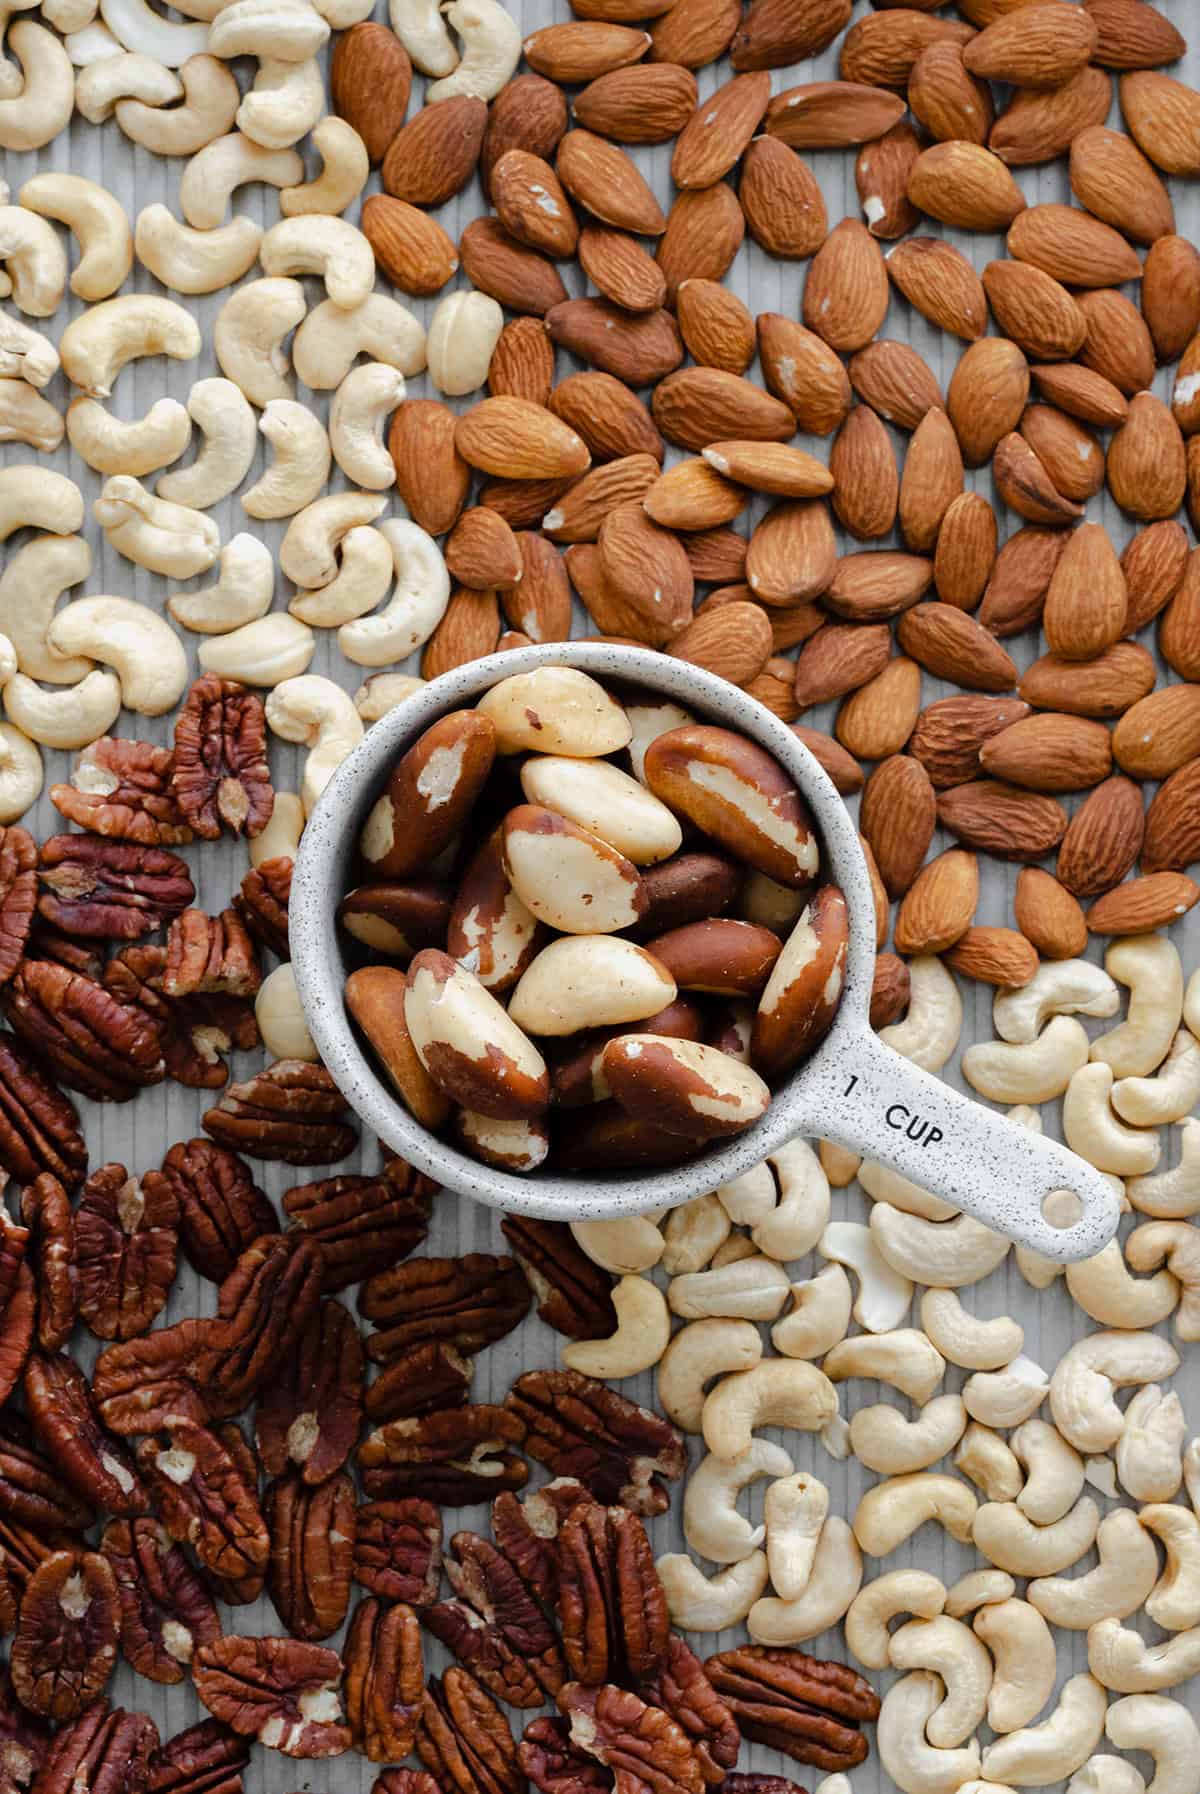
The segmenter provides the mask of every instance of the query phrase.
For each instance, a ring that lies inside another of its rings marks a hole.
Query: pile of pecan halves
[[[355,1751],[384,1766],[375,1794],[605,1794],[796,1794],[785,1778],[734,1773],[742,1736],[830,1772],[861,1763],[880,1702],[861,1675],[795,1650],[746,1646],[700,1661],[672,1627],[641,1516],[662,1513],[687,1462],[683,1436],[661,1416],[573,1370],[525,1372],[500,1404],[471,1402],[473,1356],[517,1327],[530,1308],[571,1338],[603,1338],[615,1329],[610,1279],[557,1223],[506,1219],[511,1256],[409,1257],[426,1237],[435,1187],[397,1158],[376,1175],[336,1175],[286,1191],[281,1220],[240,1155],[297,1166],[336,1166],[358,1141],[325,1068],[287,1059],[224,1091],[197,1138],[171,1146],[160,1169],[134,1177],[119,1163],[91,1169],[71,1093],[118,1103],[165,1078],[210,1091],[227,1085],[226,1052],[254,1046],[260,950],[286,957],[290,859],[264,861],[219,917],[190,907],[195,890],[174,845],[264,826],[272,806],[261,699],[208,675],[193,686],[170,751],[131,741],[99,741],[51,799],[78,832],[37,844],[18,826],[0,836],[0,1172],[18,1188],[20,1226],[0,1202],[0,1630],[13,1636],[0,1681],[0,1794],[239,1794],[252,1742],[304,1759]],[[112,1708],[104,1693],[120,1653],[151,1682],[192,1685],[211,1717],[163,1742],[149,1714]],[[182,1255],[217,1291],[215,1316],[159,1325]],[[240,1637],[225,1613],[268,1594],[278,1616],[277,1636]],[[491,1534],[457,1531],[443,1560],[441,1508],[491,1503]],[[458,1660],[439,1678],[425,1677],[422,1627]],[[83,1327],[103,1343],[90,1382],[69,1351]],[[356,1284],[367,1340],[337,1296]],[[554,1480],[521,1499],[534,1459]],[[323,1643],[343,1629],[355,1583],[363,1590],[338,1651]]]

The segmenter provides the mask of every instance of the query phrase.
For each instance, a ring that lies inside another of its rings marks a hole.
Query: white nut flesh
[[[562,1351],[562,1361],[569,1368],[600,1379],[618,1379],[637,1374],[656,1365],[666,1350],[671,1328],[670,1314],[661,1291],[645,1276],[626,1276],[612,1289],[612,1299],[617,1317],[617,1330],[606,1338],[571,1342]]]
[[[684,1492],[682,1519],[684,1535],[690,1549],[717,1564],[739,1562],[764,1544],[766,1525],[753,1525],[737,1508],[740,1491],[763,1478],[781,1479],[792,1472],[792,1460],[784,1448],[755,1437],[747,1451],[732,1462],[708,1452],[690,1473]]]

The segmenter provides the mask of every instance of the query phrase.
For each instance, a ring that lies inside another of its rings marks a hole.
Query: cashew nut
[[[755,1600],[746,1621],[751,1637],[758,1643],[776,1646],[800,1644],[825,1632],[842,1618],[859,1590],[862,1580],[862,1557],[851,1527],[837,1514],[829,1514],[822,1527],[809,1580],[803,1594],[790,1601],[771,1596]]]
[[[748,1321],[712,1317],[689,1323],[672,1337],[657,1368],[657,1400],[670,1419],[687,1433],[700,1433],[705,1387],[714,1376],[730,1371],[747,1369],[760,1361],[762,1354],[762,1339],[756,1327]]]
[[[191,55],[178,70],[183,89],[183,104],[173,105],[147,100],[141,95],[116,100],[116,117],[121,131],[133,141],[159,156],[192,156],[222,137],[231,128],[241,98],[236,79],[220,60],[207,54]]]
[[[1050,1408],[1059,1432],[1079,1450],[1086,1453],[1105,1452],[1119,1440],[1125,1419],[1112,1397],[1114,1388],[1160,1381],[1175,1374],[1180,1356],[1168,1342],[1148,1332],[1111,1330],[1095,1333],[1077,1342],[1063,1355],[1051,1378]]]
[[[1177,1338],[1190,1342],[1200,1338],[1200,1231],[1183,1221],[1146,1223],[1136,1228],[1126,1241],[1126,1253],[1129,1263],[1137,1270],[1153,1270],[1164,1263],[1181,1293],[1174,1319],[1174,1330]]]
[[[56,654],[47,644],[46,635],[61,593],[88,576],[92,562],[91,550],[82,536],[37,536],[11,556],[0,578],[0,627],[15,651],[20,670],[32,679],[76,686],[92,668],[90,660]]]
[[[272,399],[290,399],[292,390],[287,353],[283,346],[284,339],[305,318],[306,302],[300,282],[289,279],[261,279],[241,287],[224,303],[214,323],[213,342],[218,365],[251,403],[264,408]]]
[[[341,384],[360,354],[393,367],[407,377],[420,373],[426,365],[426,334],[419,320],[401,303],[381,293],[374,293],[351,310],[336,305],[328,298],[311,310],[298,330],[293,345],[293,363],[299,379],[312,390],[332,390]]]
[[[1074,1073],[1088,1062],[1089,1040],[1081,1024],[1067,1015],[1054,1016],[1032,1043],[1010,1043],[999,1040],[969,1046],[962,1057],[962,1073],[970,1085],[984,1097],[994,1102],[1040,1104],[1064,1093]]]
[[[930,1221],[941,1221],[953,1218],[959,1211],[952,1205],[880,1163],[867,1160],[859,1164],[857,1174],[860,1185],[874,1200],[886,1202],[906,1213],[921,1216]]]
[[[281,858],[295,859],[305,824],[304,809],[298,794],[277,789],[271,815],[259,834],[248,839],[247,845],[251,866],[257,868],[270,859]]]
[[[993,1675],[992,1663],[987,1651],[967,1625],[943,1613],[930,1619],[912,1619],[899,1628],[890,1641],[890,1664],[900,1670],[931,1670],[945,1686],[944,1698],[927,1720],[925,1734],[928,1743],[939,1750],[954,1749],[969,1740],[985,1717]]]
[[[135,601],[119,596],[98,595],[75,599],[53,617],[46,632],[47,646],[57,654],[85,656],[112,668],[120,681],[123,706],[145,716],[161,715],[175,706],[188,683],[187,660],[181,641],[162,616]]]
[[[230,223],[205,230],[196,230],[176,219],[166,206],[157,202],[144,208],[137,218],[134,240],[138,260],[166,287],[191,295],[208,294],[232,284],[246,274],[257,258],[263,229],[249,217],[236,215]]]
[[[837,1392],[828,1376],[806,1361],[779,1358],[764,1360],[750,1368],[725,1376],[705,1399],[702,1415],[702,1432],[708,1449],[723,1458],[734,1459],[747,1449],[758,1426],[788,1426],[805,1431],[819,1431],[838,1411]]]
[[[1165,935],[1149,934],[1117,939],[1105,954],[1105,966],[1110,975],[1131,989],[1125,1021],[1091,1043],[1091,1058],[1109,1065],[1115,1078],[1148,1077],[1164,1059],[1181,1021],[1183,1001],[1183,973],[1178,949]]]
[[[9,637],[0,633],[0,690],[7,686],[16,674],[18,667],[16,651]]]
[[[974,1419],[992,1427],[1005,1428],[1017,1426],[1035,1412],[1045,1399],[1049,1389],[1049,1378],[1041,1366],[1022,1353],[1002,1369],[994,1372],[974,1372],[963,1385],[963,1398],[967,1411]]]
[[[1136,1126],[1149,1127],[1181,1120],[1190,1115],[1200,1098],[1200,1045],[1188,1029],[1179,1029],[1166,1058],[1156,1075],[1144,1078],[1122,1078],[1114,1085],[1111,1100],[1118,1114],[1126,1121]]]
[[[332,459],[329,439],[319,418],[307,406],[290,399],[273,398],[265,404],[257,428],[274,453],[273,463],[242,498],[242,505],[249,516],[262,519],[289,517],[313,503],[326,486]]]
[[[354,527],[373,523],[386,507],[386,499],[369,493],[345,492],[327,495],[309,504],[293,517],[280,545],[278,556],[281,571],[297,586],[309,590],[328,585],[338,573],[336,550],[343,537]]]
[[[1182,1219],[1200,1212],[1200,1121],[1190,1118],[1183,1121],[1179,1133],[1180,1160],[1172,1169],[1151,1176],[1131,1178],[1126,1182],[1126,1191],[1130,1202],[1135,1209],[1159,1219]]]
[[[821,1256],[853,1269],[858,1279],[858,1292],[852,1312],[859,1325],[872,1332],[888,1332],[903,1320],[912,1304],[913,1287],[909,1279],[898,1272],[883,1258],[868,1227],[855,1222],[833,1222],[826,1226],[817,1245]]]
[[[11,282],[11,295],[17,306],[29,316],[48,317],[54,313],[62,299],[67,283],[66,255],[51,225],[31,209],[7,204],[0,207],[0,258]],[[0,101],[0,112],[6,102]]]
[[[945,1371],[945,1360],[920,1329],[895,1329],[885,1333],[860,1335],[842,1340],[824,1359],[823,1370],[834,1382],[854,1378],[879,1380],[893,1386],[919,1405],[926,1403],[934,1393]]]
[[[217,560],[220,543],[219,526],[203,513],[153,496],[133,476],[117,475],[108,479],[92,509],[110,544],[122,555],[147,569],[174,578],[189,578],[208,570]]]
[[[3,687],[4,712],[23,734],[40,745],[60,749],[82,749],[105,735],[120,713],[122,699],[121,682],[111,673],[94,668],[78,685],[48,690],[18,671]]]
[[[741,1623],[747,1616],[767,1586],[768,1575],[766,1554],[756,1551],[707,1579],[687,1554],[668,1554],[657,1559],[655,1566],[661,1581],[671,1619],[675,1626],[687,1631],[716,1632]]]
[[[1016,1428],[1009,1441],[1011,1449],[1026,1472],[1024,1485],[1016,1500],[1022,1512],[1037,1525],[1052,1524],[1066,1514],[1083,1490],[1085,1475],[1083,1460],[1050,1423],[1031,1417]]]
[[[714,1192],[697,1197],[671,1210],[664,1225],[665,1246],[661,1262],[664,1270],[671,1276],[703,1270],[708,1266],[715,1252],[731,1232],[729,1218]]]
[[[970,1743],[954,1750],[941,1750],[927,1742],[925,1726],[942,1703],[945,1688],[939,1676],[929,1671],[914,1671],[895,1682],[885,1694],[877,1722],[876,1741],[882,1767],[902,1794],[956,1794],[963,1784],[980,1774],[981,1759],[978,1745],[973,1738]]]
[[[260,182],[279,188],[294,186],[303,179],[303,163],[295,149],[266,149],[236,130],[208,144],[189,159],[180,181],[179,202],[185,221],[195,229],[212,229],[221,226],[233,192],[247,183]]]
[[[464,396],[479,389],[486,379],[492,355],[504,325],[503,311],[494,299],[476,290],[451,293],[439,301],[430,320],[426,349],[428,369],[432,384],[446,396]]]
[[[243,626],[204,641],[199,647],[198,657],[202,670],[251,685],[269,687],[302,674],[311,660],[316,642],[311,629],[285,612],[271,612]]]
[[[855,1597],[845,1615],[844,1630],[847,1647],[866,1668],[883,1669],[889,1666],[891,1639],[887,1624],[899,1614],[906,1613],[924,1619],[933,1619],[942,1613],[947,1599],[947,1588],[938,1577],[922,1570],[907,1568],[886,1572],[865,1585]]]
[[[964,1573],[946,1592],[945,1609],[952,1617],[961,1618],[971,1615],[983,1607],[1001,1603],[1015,1595],[1016,1582],[1005,1572],[989,1567]]]
[[[274,558],[266,544],[244,532],[233,537],[221,550],[217,584],[200,590],[170,593],[166,607],[176,622],[197,633],[216,635],[233,631],[265,615],[270,609],[274,594],[275,578]]]
[[[1183,1481],[1182,1450],[1187,1434],[1187,1424],[1179,1397],[1173,1392],[1165,1393],[1156,1385],[1150,1383],[1137,1391],[1125,1410],[1125,1425],[1115,1449],[1117,1474],[1124,1489],[1133,1499],[1143,1502],[1167,1502],[1177,1494]]]
[[[710,1315],[740,1317],[752,1320],[771,1320],[779,1313],[790,1291],[786,1271],[772,1259],[757,1255],[719,1269],[681,1275],[673,1278],[667,1295],[671,1310],[685,1319],[695,1319]]]
[[[391,598],[382,610],[347,623],[338,630],[338,645],[342,653],[356,665],[381,666],[403,659],[428,639],[444,614],[449,601],[450,582],[440,547],[432,537],[410,520],[387,519],[379,528],[391,548],[396,582]],[[384,500],[374,501],[382,509]]]
[[[445,18],[462,41],[462,56],[451,73],[431,83],[426,90],[426,104],[435,103],[461,95],[467,95],[491,101],[511,79],[521,55],[522,41],[520,27],[498,0],[451,0],[443,9]]]
[[[1090,1675],[1083,1674],[1070,1678],[1062,1689],[1057,1707],[1041,1724],[1012,1732],[985,1747],[982,1758],[984,1775],[1016,1787],[1037,1786],[1060,1781],[1073,1774],[1094,1751],[1104,1732],[1107,1698],[1101,1685]]]
[[[851,1314],[852,1290],[849,1279],[840,1264],[830,1263],[814,1278],[789,1285],[794,1307],[773,1325],[771,1336],[773,1344],[785,1356],[810,1359],[820,1357],[831,1350],[846,1336]]]
[[[965,1544],[971,1540],[978,1502],[963,1481],[942,1473],[922,1472],[888,1479],[868,1489],[860,1499],[853,1520],[853,1529],[861,1549],[872,1557],[886,1557],[928,1521],[937,1521],[952,1537]]]
[[[100,0],[100,10],[105,23],[124,49],[134,53],[151,57],[169,68],[177,68],[190,58],[206,50],[209,32],[202,23],[188,24],[166,19],[149,5],[147,0]]]
[[[951,1221],[931,1222],[893,1207],[890,1203],[876,1201],[870,1217],[871,1236],[885,1260],[896,1271],[916,1283],[945,1288],[963,1287],[981,1280],[1002,1262],[1012,1242],[968,1215],[961,1214]]]
[[[72,447],[90,467],[104,474],[124,473],[140,477],[164,467],[184,453],[191,435],[191,422],[185,407],[172,398],[160,398],[143,417],[128,422],[115,418],[104,405],[89,396],[73,399],[66,412],[66,432]]]
[[[1200,1787],[1200,1730],[1188,1710],[1178,1703],[1160,1695],[1132,1695],[1114,1702],[1105,1715],[1105,1729],[1110,1742],[1120,1749],[1143,1751],[1154,1760],[1156,1772],[1145,1794],[1196,1794]]]
[[[650,1269],[660,1261],[664,1248],[664,1240],[657,1223],[663,1211],[652,1214],[639,1214],[598,1221],[581,1221],[569,1223],[575,1241],[592,1261],[615,1275],[632,1274]]]
[[[1092,1319],[1108,1327],[1147,1328],[1155,1326],[1173,1311],[1179,1299],[1179,1283],[1169,1270],[1148,1278],[1135,1278],[1129,1274],[1120,1243],[1115,1239],[1092,1258],[1066,1266],[1066,1280],[1071,1296]]]
[[[70,281],[71,291],[89,303],[106,299],[120,287],[132,269],[134,245],[128,219],[120,202],[104,188],[82,176],[62,172],[37,175],[24,183],[18,196],[21,205],[39,215],[65,224],[77,238],[81,255]]]
[[[1052,1016],[1080,1013],[1095,1018],[1109,1018],[1118,1012],[1121,997],[1114,979],[1101,968],[1083,959],[1044,961],[1027,985],[1017,988],[999,990],[993,1002],[993,1024],[1000,1039],[1021,1044],[1033,1043]]]
[[[24,380],[12,378],[0,378],[0,441],[15,441],[47,453],[52,452],[60,445],[64,432],[64,419],[54,406]]]
[[[619,1281],[612,1290],[612,1299],[617,1315],[617,1329],[606,1338],[570,1342],[562,1351],[562,1361],[569,1368],[587,1375],[608,1380],[615,1380],[634,1375],[657,1364],[665,1351],[671,1332],[670,1314],[661,1291],[646,1276],[627,1276]],[[355,712],[361,734],[362,723]]]
[[[274,968],[263,980],[255,1000],[255,1015],[264,1048],[276,1058],[316,1062],[318,1055],[307,1026],[298,993],[291,963],[285,961]]]
[[[385,363],[370,362],[351,369],[335,392],[329,415],[329,440],[337,463],[350,482],[372,490],[385,490],[395,484],[395,467],[382,437],[389,417],[405,397],[405,377]]]
[[[371,676],[359,687],[354,696],[356,707],[365,724],[369,726],[420,690],[426,682],[416,676],[397,673],[379,673]]]
[[[82,0],[78,7],[75,0],[65,0],[61,6],[51,0],[51,5],[42,9],[43,20],[47,19],[50,11],[66,13],[90,12],[88,23],[75,30],[64,33],[64,44],[73,67],[80,70],[99,61],[126,54],[119,42],[104,23],[96,17],[98,5],[92,7],[92,0]]]
[[[1184,1630],[1200,1624],[1200,1522],[1195,1514],[1177,1503],[1145,1505],[1138,1516],[1140,1524],[1162,1543],[1166,1556],[1165,1570],[1145,1602],[1146,1613],[1155,1623],[1169,1630]]]
[[[849,1418],[851,1451],[868,1468],[890,1475],[909,1473],[927,1468],[945,1456],[960,1439],[967,1423],[966,1412],[960,1395],[947,1394],[927,1402],[915,1421],[909,1421],[895,1408],[883,1403],[859,1409]]]
[[[941,1071],[957,1047],[963,1020],[962,1002],[954,979],[937,956],[923,955],[910,960],[910,997],[908,1009],[903,1019],[880,1030],[880,1039],[910,1061],[934,1073]]]
[[[11,723],[0,723],[0,825],[18,821],[35,803],[42,789],[43,771],[41,755],[36,745]]]
[[[955,1469],[969,1478],[991,1502],[1013,1501],[1021,1490],[1023,1479],[1019,1462],[1006,1442],[993,1429],[973,1421],[965,1429],[960,1446],[953,1460]]]
[[[270,227],[261,241],[259,259],[267,276],[318,275],[324,279],[329,301],[340,309],[353,310],[364,303],[374,288],[375,260],[369,241],[357,227],[337,216],[322,214],[284,220]]]
[[[454,69],[458,61],[458,55],[436,0],[389,0],[389,16],[392,29],[408,53],[415,67],[428,76],[444,77]]]
[[[952,1289],[940,1287],[928,1289],[922,1297],[920,1307],[921,1326],[948,1362],[970,1370],[998,1370],[1008,1364],[1020,1353],[1024,1338],[1023,1327],[1007,1315],[987,1321],[967,1312]]]
[[[310,816],[325,787],[340,764],[360,741],[365,730],[351,698],[334,682],[319,675],[303,675],[278,682],[266,700],[266,720],[273,731],[283,739],[304,744],[309,748],[301,784],[301,794],[306,816]]]
[[[1150,1131],[1127,1128],[1113,1112],[1110,1099],[1114,1076],[1111,1066],[1103,1060],[1095,1060],[1076,1070],[1072,1075],[1063,1099],[1062,1124],[1066,1143],[1096,1168],[1124,1176],[1143,1175],[1153,1170],[1160,1158],[1161,1149],[1156,1135]]]
[[[156,109],[180,98],[184,90],[179,76],[152,57],[124,52],[118,55],[104,57],[81,68],[75,82],[75,105],[80,114],[91,123],[101,123],[112,116],[119,100],[129,98],[141,102],[149,109]]]
[[[321,119],[311,132],[310,142],[322,158],[321,174],[301,185],[284,189],[280,197],[281,212],[287,217],[319,213],[340,214],[353,202],[367,182],[370,170],[368,154],[361,138],[355,129],[344,120],[333,114]]]
[[[220,10],[209,32],[208,49],[212,55],[226,59],[247,55],[262,59],[275,59],[299,62],[315,56],[329,39],[330,31],[328,24],[307,0],[234,0]]]
[[[83,498],[78,486],[66,476],[33,463],[19,463],[0,469],[0,542],[5,541],[16,530],[27,528],[52,531],[60,535],[69,535],[80,528],[84,515]]]
[[[973,1618],[973,1631],[990,1653],[995,1667],[987,1702],[987,1722],[996,1733],[1010,1733],[1030,1724],[1052,1694],[1056,1679],[1056,1652],[1054,1640],[1044,1618],[1028,1601],[1010,1599],[983,1607]]]
[[[243,134],[261,147],[278,150],[292,147],[304,139],[323,114],[325,103],[325,85],[320,63],[314,58],[298,62],[265,57],[260,63],[251,89],[239,105],[235,122]]]
[[[201,334],[195,319],[174,301],[151,294],[127,294],[95,304],[66,327],[59,344],[62,366],[69,379],[84,392],[99,398],[109,397],[120,370],[136,358],[161,355],[182,360],[194,359],[201,351]]]
[[[1068,1784],[1067,1794],[1145,1794],[1145,1781],[1135,1767],[1124,1759],[1101,1753],[1091,1755],[1087,1761],[1071,1778]]]
[[[720,1565],[740,1561],[762,1545],[767,1532],[764,1525],[753,1526],[737,1509],[738,1494],[758,1479],[786,1477],[792,1470],[792,1459],[781,1447],[755,1437],[748,1450],[732,1463],[708,1453],[690,1474],[684,1492],[682,1523],[685,1538],[691,1550]]]
[[[1152,1648],[1133,1628],[1124,1628],[1118,1618],[1105,1618],[1095,1623],[1088,1631],[1088,1662],[1090,1671],[1106,1688],[1124,1694],[1154,1692],[1176,1686],[1189,1679],[1200,1669],[1200,1627],[1181,1632]]]
[[[781,1599],[791,1602],[802,1597],[813,1573],[816,1551],[829,1508],[829,1488],[809,1473],[804,1471],[782,1476],[771,1484],[765,1493],[763,1507],[769,1575],[773,1589]]]
[[[393,555],[386,539],[378,529],[365,525],[352,528],[341,541],[339,570],[333,581],[317,590],[298,592],[289,603],[291,613],[314,627],[335,627],[362,614],[381,601],[392,579]]]
[[[193,384],[187,402],[188,415],[205,439],[194,461],[187,467],[164,474],[157,483],[157,496],[199,510],[207,509],[234,490],[241,483],[253,460],[256,444],[256,414],[234,381],[214,376]]]
[[[1094,1544],[1099,1522],[1099,1510],[1091,1498],[1083,1495],[1063,1518],[1046,1527],[1035,1526],[1014,1502],[994,1502],[981,1505],[976,1516],[973,1537],[977,1549],[992,1563],[1014,1575],[1032,1577],[1052,1576],[1075,1563]]]
[[[35,388],[41,389],[52,379],[59,366],[58,352],[48,338],[10,313],[0,314],[0,376],[19,378]]]
[[[1029,1582],[1027,1598],[1052,1625],[1083,1631],[1103,1617],[1113,1616],[1120,1620],[1139,1610],[1158,1580],[1158,1558],[1153,1541],[1130,1508],[1117,1508],[1100,1522],[1095,1541],[1099,1561],[1098,1566],[1075,1578],[1051,1576]]]
[[[17,152],[36,150],[52,142],[69,124],[74,105],[75,79],[70,59],[57,35],[37,23],[23,19],[12,25],[7,40],[21,67],[22,82],[17,94],[0,98],[0,149]],[[29,781],[26,777],[23,788],[28,789]],[[21,748],[12,749],[19,757]]]

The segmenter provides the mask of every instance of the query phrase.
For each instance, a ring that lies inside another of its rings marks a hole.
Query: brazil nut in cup
[[[290,930],[296,980],[316,1047],[348,1100],[385,1144],[450,1188],[511,1212],[556,1219],[602,1218],[676,1205],[743,1174],[794,1135],[826,1138],[876,1160],[1043,1254],[1065,1261],[1097,1252],[1114,1233],[1119,1208],[1107,1180],[1074,1154],[968,1099],[885,1046],[868,1024],[876,952],[872,889],[853,821],[831,783],[794,732],[742,691],[686,663],[643,649],[588,642],[526,647],[470,663],[438,678],[378,721],[336,773],[304,832],[294,875]]]

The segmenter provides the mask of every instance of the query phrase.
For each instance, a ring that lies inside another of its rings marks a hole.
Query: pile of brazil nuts
[[[427,1128],[452,1127],[470,1151],[490,1165],[530,1173],[546,1162],[577,1171],[672,1162],[753,1124],[769,1107],[771,1088],[814,1051],[830,1027],[841,996],[848,931],[846,901],[836,885],[820,882],[820,850],[804,800],[773,756],[739,732],[691,721],[680,707],[646,693],[623,702],[579,669],[545,667],[496,682],[473,709],[452,711],[427,728],[394,766],[358,840],[361,870],[371,878],[346,894],[339,910],[344,928],[366,945],[411,959],[406,972],[386,964],[361,967],[346,980],[346,1003],[411,1113]],[[804,904],[787,940],[756,919],[773,890]],[[552,1147],[549,1110],[554,1101],[562,1125]],[[684,823],[697,845],[684,848]]]

